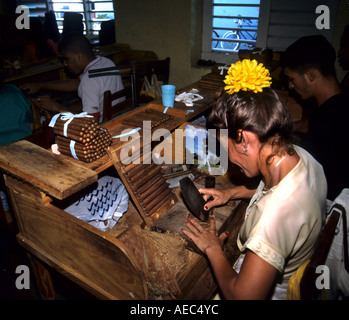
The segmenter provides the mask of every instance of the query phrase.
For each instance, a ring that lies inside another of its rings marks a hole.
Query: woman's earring
[[[245,146],[243,146],[243,151],[244,155],[248,156],[247,150]]]

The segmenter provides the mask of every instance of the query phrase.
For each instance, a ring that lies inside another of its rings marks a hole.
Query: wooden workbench
[[[62,156],[57,156],[24,140],[1,148],[0,165],[5,172],[4,177],[20,232],[17,236],[19,243],[32,254],[98,297],[104,299],[209,299],[217,288],[206,259],[194,250],[181,234],[164,228],[160,230],[147,227],[131,201],[128,210],[114,228],[104,232],[70,215],[60,208],[68,198],[82,192],[86,186],[97,181],[97,173]],[[231,205],[216,211],[217,222],[222,232],[228,228],[234,213],[242,208],[237,201]],[[180,202],[178,202],[181,211],[175,225],[183,225],[190,214]],[[48,278],[47,274],[40,278],[42,288],[47,288],[48,284],[43,284]]]
[[[156,220],[148,220],[143,217],[131,198],[128,210],[113,228],[102,231],[75,217],[64,211],[66,204],[84,194],[86,187],[94,184],[101,175],[113,171],[116,177],[115,162],[107,155],[92,163],[84,163],[64,155],[58,155],[26,141],[19,141],[12,144],[0,147],[0,163],[19,230],[18,241],[36,259],[32,266],[44,298],[55,298],[54,291],[51,285],[50,276],[41,261],[57,270],[71,280],[101,299],[208,299],[213,295],[217,287],[206,259],[180,231],[191,214],[181,201],[178,188],[174,191],[179,199],[169,210]],[[168,112],[175,116],[167,125],[168,130],[173,130],[205,110],[209,109],[215,98],[210,92],[202,92],[204,99],[196,108],[195,113],[185,113],[185,106],[177,105]],[[228,206],[215,209],[217,225],[221,232],[239,224],[233,221],[242,215],[244,204],[240,202],[233,202]],[[141,109],[136,109],[127,114],[103,124],[112,136],[119,135],[125,128],[121,121]],[[114,140],[108,154],[117,153],[129,141]],[[221,177],[221,181],[216,180],[221,188],[231,185],[228,179]],[[161,105],[151,105],[150,107],[164,110]]]

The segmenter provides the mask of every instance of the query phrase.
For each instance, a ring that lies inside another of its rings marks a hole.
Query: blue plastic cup
[[[174,104],[175,96],[176,86],[172,85],[163,85],[161,86],[162,94],[162,100],[163,106],[173,108]]]

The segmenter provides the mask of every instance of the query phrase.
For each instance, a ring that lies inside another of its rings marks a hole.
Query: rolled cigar
[[[139,172],[136,174],[132,176],[128,177],[131,183],[132,183],[139,180],[139,179],[143,179],[147,177],[153,177],[156,172],[160,171],[160,168],[158,166],[154,166],[154,167],[149,168],[149,170]]]
[[[77,123],[84,123],[93,124],[97,125],[98,124],[94,117],[76,117],[72,120],[75,121]]]
[[[147,191],[147,196],[142,199],[141,198],[141,202],[145,205],[149,204],[157,195],[158,194],[160,194],[165,191],[168,187],[167,183],[161,183],[160,185],[156,186],[156,192],[152,192],[155,190],[153,188],[149,188]],[[148,190],[152,190],[150,191],[148,193]],[[142,196],[143,198],[143,195]]]
[[[70,134],[68,138],[71,140],[74,140],[80,143],[85,144],[88,142],[90,142],[90,139],[88,138],[84,138],[80,136],[71,135]]]
[[[150,187],[153,183],[157,183],[158,180],[163,178],[160,172],[158,173],[152,177],[148,179],[142,181],[136,185],[134,185],[134,191],[135,189],[137,193],[140,194]]]
[[[89,135],[81,131],[77,131],[70,129],[68,129],[67,132],[66,137],[76,136],[80,137],[85,138],[89,137]],[[54,128],[54,132],[55,134],[65,136],[64,133],[64,129]]]
[[[89,138],[87,135],[81,132],[77,131],[67,130],[66,138],[67,137],[71,139],[76,140],[82,141],[80,140],[84,139]],[[54,129],[54,133],[57,135],[65,136],[64,133],[63,128],[62,130],[55,128]]]
[[[81,150],[74,148],[75,153],[78,155],[78,154],[86,156],[93,154],[94,153],[88,150]],[[58,144],[58,151],[62,150],[69,151],[71,154],[71,150],[69,146],[65,146]]]
[[[139,165],[134,167],[130,170],[127,173],[129,178],[131,178],[137,174],[140,173],[146,173],[150,170],[158,166],[154,163],[150,163],[152,164],[142,164],[144,165],[139,164]]]
[[[65,148],[58,148],[58,151],[63,154],[68,156],[73,157],[70,148],[69,150]],[[84,160],[91,158],[91,156],[89,155],[81,154],[77,152],[76,151],[76,156],[77,156],[79,160],[81,160],[86,159]]]
[[[88,124],[85,124],[85,125],[74,123],[73,121],[67,125],[67,129],[68,128],[74,129],[80,131],[87,129],[85,128],[88,128]],[[63,128],[67,122],[68,121],[57,121],[55,124],[54,128]]]
[[[144,205],[149,211],[149,212],[162,200],[170,193],[172,192],[172,190],[168,188],[167,189],[162,192],[163,193],[158,193],[156,197],[151,200],[148,204]]]
[[[78,118],[74,118],[73,120],[68,123],[67,128],[67,132],[68,130],[85,131],[94,131],[95,129],[95,124],[89,120],[83,120]],[[69,120],[64,121],[60,119],[58,119],[55,124],[54,128],[63,130],[64,127]]]
[[[151,215],[157,210],[164,204],[172,197],[172,191],[169,187],[164,193],[159,195],[159,198],[157,198],[152,201],[154,201],[154,206],[150,209],[147,207],[146,206],[149,215]],[[156,201],[155,201],[154,200],[158,200]]]
[[[152,183],[146,187],[142,188],[144,189],[139,189],[137,193],[142,200],[143,198],[143,200],[148,197],[150,193],[151,193],[158,188],[163,184],[165,184],[165,183],[164,179],[159,176],[160,177],[158,177],[152,181]]]
[[[155,122],[157,121],[153,119],[147,119],[143,116],[144,117],[137,115],[137,117],[135,116],[127,118],[122,121],[123,124],[133,126],[139,127],[143,127],[143,121],[151,121],[151,128],[153,128],[156,126]]]
[[[73,130],[81,132],[89,132],[94,130],[94,129],[91,125],[85,124],[77,124],[73,122],[71,122],[66,126],[67,130]],[[54,128],[63,130],[66,122],[65,122],[62,121],[55,124]]]
[[[91,162],[101,157],[103,155],[94,153],[88,154],[82,154],[78,152],[75,149],[75,153],[78,159],[87,162]],[[58,148],[59,152],[68,156],[73,157],[70,149],[62,148]]]
[[[85,150],[96,151],[97,149],[98,148],[94,145],[83,144],[78,142],[75,143],[75,148],[80,148],[78,149]],[[70,140],[69,138],[69,142],[68,144],[64,142],[63,143],[59,141],[56,138],[56,143],[70,148],[70,141],[76,141],[74,140]]]
[[[56,142],[58,145],[65,146],[70,148],[70,144],[72,140],[62,136],[57,135],[59,136],[56,136]],[[88,145],[77,142],[74,140],[72,141],[75,141],[75,149],[84,150],[95,150],[97,146],[93,145]]]
[[[70,123],[69,126],[67,128],[67,132],[68,134],[71,133],[79,135],[85,135],[96,136],[97,134],[95,128],[85,127],[82,128],[74,126],[70,126]],[[54,130],[59,132],[59,133],[63,135],[64,130],[64,126],[59,125],[55,125],[54,128]]]
[[[74,150],[76,154],[76,155],[85,156],[89,156],[94,155],[94,152],[93,152],[86,150],[78,150],[74,148]],[[71,148],[66,146],[63,146],[58,144],[58,151],[63,150],[67,152],[70,152],[71,155]]]

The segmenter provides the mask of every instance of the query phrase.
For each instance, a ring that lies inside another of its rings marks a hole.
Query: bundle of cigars
[[[60,118],[57,119],[53,127],[54,133],[56,135],[55,140],[59,152],[85,162],[93,162],[106,154],[108,148],[112,143],[112,138],[106,129],[100,127],[93,117],[75,117],[72,119],[63,120]]]

